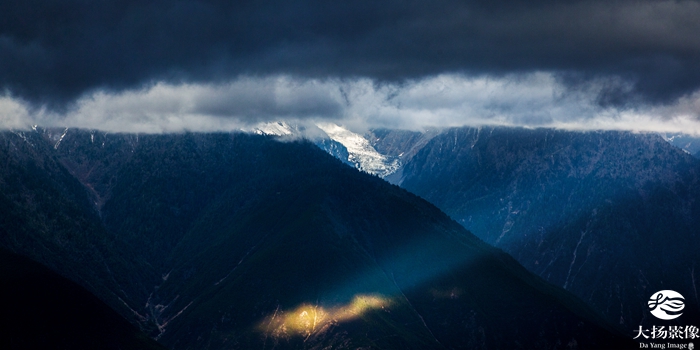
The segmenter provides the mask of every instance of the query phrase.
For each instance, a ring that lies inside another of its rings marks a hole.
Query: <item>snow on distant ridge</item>
[[[400,167],[400,163],[398,159],[393,159],[376,151],[374,147],[371,146],[370,142],[361,135],[352,132],[338,125],[329,123],[317,123],[316,125],[327,134],[330,138],[346,147],[349,155],[348,160],[352,163],[359,169],[368,173],[377,175],[383,178],[397,171]]]
[[[700,150],[700,137],[693,136],[679,133],[661,133],[660,136],[664,138],[668,142],[674,146],[681,149],[687,153],[692,155],[697,154]]]
[[[355,165],[355,167],[365,172],[379,176],[383,178],[397,171],[401,165],[399,160],[379,153],[362,135],[353,132],[341,126],[330,123],[317,123],[313,125],[300,126],[296,125],[291,125],[283,121],[277,121],[258,124],[254,128],[246,130],[255,134],[295,138],[300,137],[317,139],[319,135],[314,134],[306,135],[312,129],[318,128],[325,134],[322,138],[332,140],[341,144],[347,149],[348,159],[342,159]],[[339,155],[328,152],[337,157]]]
[[[291,135],[297,134],[297,130],[295,128],[284,122],[279,121],[277,122],[272,122],[262,123],[256,126],[251,132],[262,135],[286,136]]]

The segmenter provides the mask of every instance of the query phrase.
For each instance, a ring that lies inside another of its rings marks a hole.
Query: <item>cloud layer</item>
[[[621,81],[600,90],[595,102],[603,106],[626,106],[632,104],[667,104],[697,91],[700,82],[700,2],[692,0],[539,0],[533,1],[511,0],[359,1],[345,2],[312,0],[222,1],[164,0],[42,1],[36,0],[12,1],[0,2],[0,88],[30,103],[58,110],[86,95],[99,91],[116,92],[137,90],[162,82],[166,84],[225,84],[245,76],[262,77],[289,75],[302,79],[367,79],[381,83],[404,83],[444,74],[464,74],[473,78],[549,72],[567,89],[575,89],[601,79]]]
[[[569,89],[552,73],[530,73],[497,77],[472,77],[456,74],[445,74],[398,83],[379,83],[370,79],[304,79],[287,76],[245,77],[218,84],[198,84],[192,83],[172,84],[160,83],[141,88],[116,92],[98,91],[84,95],[62,111],[34,108],[32,104],[8,95],[0,99],[0,124],[6,128],[27,128],[33,125],[97,129],[114,132],[140,132],[151,133],[250,129],[261,123],[282,120],[303,125],[325,122],[342,124],[354,131],[361,132],[370,128],[394,128],[420,130],[429,127],[444,127],[470,125],[501,125],[535,127],[551,127],[580,130],[609,129],[644,131],[679,132],[700,135],[700,93],[689,94],[664,105],[621,106],[602,106],[597,102],[601,91],[616,83],[603,80],[593,81],[576,90]]]

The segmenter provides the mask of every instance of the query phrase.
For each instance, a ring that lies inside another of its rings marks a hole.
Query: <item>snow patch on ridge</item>
[[[59,145],[66,135],[68,131],[68,127],[66,127],[62,134],[56,143],[55,142],[54,149],[58,149]]]
[[[383,178],[397,171],[400,167],[400,163],[398,159],[393,159],[376,151],[374,147],[371,146],[370,142],[361,135],[352,132],[338,125],[329,123],[317,123],[316,125],[328,135],[333,140],[345,146],[349,154],[348,161],[355,164],[356,168],[371,174],[374,174]]]
[[[284,122],[279,121],[275,122],[262,123],[256,126],[251,132],[261,135],[284,136],[294,135],[298,132],[295,128]]]
[[[400,168],[401,164],[399,159],[382,154],[377,151],[364,136],[353,132],[341,126],[331,123],[320,123],[301,125],[296,125],[281,121],[261,123],[252,128],[244,131],[250,132],[261,135],[278,136],[284,138],[304,138],[317,140],[320,139],[329,139],[338,143],[345,147],[348,155],[347,159],[341,159],[353,164],[356,168],[368,173],[376,175],[383,178],[395,172]],[[340,157],[323,147],[318,146],[333,156]],[[319,145],[319,141],[315,143]]]
[[[689,135],[678,133],[673,134],[669,133],[661,133],[660,136],[672,145],[683,150],[685,153],[693,155],[700,152],[700,137],[697,137]]]

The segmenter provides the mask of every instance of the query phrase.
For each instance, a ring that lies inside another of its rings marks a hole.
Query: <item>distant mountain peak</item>
[[[330,138],[346,147],[349,155],[348,160],[354,164],[357,168],[366,172],[383,178],[397,171],[401,164],[398,159],[381,154],[374,148],[366,138],[343,127],[336,124],[328,123],[317,123],[316,125],[327,134]]]
[[[282,121],[260,123],[253,128],[245,131],[260,135],[276,136],[286,138],[305,138],[315,140],[316,145],[328,153],[348,164],[360,170],[383,178],[396,172],[402,166],[399,157],[383,154],[377,151],[366,137],[350,130],[343,126],[332,123],[318,123],[306,125],[297,125]]]
[[[661,137],[672,145],[681,149],[688,154],[695,155],[696,157],[700,157],[700,137],[685,134],[677,133],[660,133]]]
[[[268,122],[259,124],[253,128],[252,132],[256,134],[262,135],[281,136],[286,136],[295,135],[299,133],[297,128],[283,121],[277,121],[275,122]]]

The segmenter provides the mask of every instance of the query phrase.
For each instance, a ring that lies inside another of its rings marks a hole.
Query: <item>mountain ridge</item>
[[[609,321],[630,327],[651,321],[646,314],[646,301],[654,291],[664,289],[682,290],[687,299],[686,319],[697,319],[699,311],[693,272],[698,262],[691,245],[682,242],[696,242],[700,213],[698,205],[700,182],[698,161],[656,135],[619,132],[578,132],[500,128],[454,128],[432,139],[404,168],[402,186],[434,203],[456,220],[486,241],[510,253],[527,268],[551,282],[574,292],[607,316]]]
[[[88,131],[66,131],[54,156],[85,184],[82,194],[89,199],[91,186],[105,203],[94,202],[94,211],[107,233],[107,252],[110,270],[139,271],[130,275],[111,273],[117,284],[103,284],[119,296],[103,294],[110,304],[171,348],[288,347],[356,346],[433,348],[475,346],[506,348],[573,342],[582,346],[609,344],[629,346],[632,342],[566,293],[533,277],[508,256],[480,241],[429,203],[376,177],[355,171],[306,141],[281,143],[267,137],[239,134],[107,135],[101,144]],[[118,159],[106,159],[92,147],[108,148]],[[478,330],[463,337],[464,329]]]

